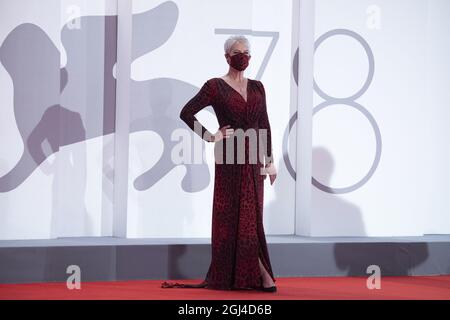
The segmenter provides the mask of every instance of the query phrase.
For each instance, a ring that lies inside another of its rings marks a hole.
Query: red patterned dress
[[[248,79],[247,86],[247,100],[222,78],[211,78],[205,82],[200,90],[181,110],[180,117],[193,131],[196,119],[195,114],[207,106],[211,105],[215,112],[220,128],[228,124],[236,131],[239,127],[244,131],[250,128],[259,133],[258,129],[265,129],[266,134],[263,139],[257,139],[257,155],[263,151],[263,157],[257,156],[257,161],[249,161],[249,149],[250,138],[244,138],[245,150],[245,162],[237,162],[239,151],[233,152],[233,161],[227,161],[227,154],[228,150],[226,140],[233,139],[233,135],[228,138],[214,143],[215,165],[215,174],[213,202],[211,245],[212,257],[208,272],[203,282],[199,284],[190,284],[163,282],[162,287],[167,288],[173,287],[190,288],[233,289],[244,289],[261,288],[262,282],[258,257],[274,281],[263,225],[263,210],[264,176],[259,173],[265,163],[273,162],[270,126],[267,113],[265,91],[262,83],[258,80]],[[209,142],[209,138],[212,134],[198,122],[196,128],[201,128],[201,132],[195,131],[202,139]],[[238,147],[238,138],[233,141],[236,151]]]

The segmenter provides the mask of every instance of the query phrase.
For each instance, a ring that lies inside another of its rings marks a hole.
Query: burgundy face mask
[[[230,59],[230,65],[235,69],[241,71],[245,70],[249,64],[249,55],[248,55],[244,53],[238,53],[232,56],[229,55]]]

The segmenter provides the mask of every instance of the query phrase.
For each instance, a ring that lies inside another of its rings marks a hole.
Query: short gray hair
[[[225,41],[224,48],[225,53],[229,53],[232,47],[236,42],[240,42],[246,46],[250,54],[250,43],[248,39],[244,36],[240,35],[233,35],[235,36],[231,36]]]

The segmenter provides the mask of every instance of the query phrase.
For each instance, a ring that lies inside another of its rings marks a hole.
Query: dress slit
[[[258,251],[258,257],[261,261],[262,264],[264,268],[271,277],[274,282],[275,282],[271,267],[268,264],[266,260],[260,238],[261,234],[263,234],[260,229],[260,226],[264,225],[263,224],[263,209],[261,206],[264,204],[261,204],[258,198],[258,195],[257,184],[255,180],[255,174],[253,170],[253,180],[254,184],[255,196],[256,205],[258,209],[258,213],[257,220],[261,218],[261,225],[257,223],[257,229]],[[264,182],[262,182],[263,186],[262,187],[264,186]],[[258,268],[259,266],[259,261],[258,263]],[[259,172],[256,174],[260,174]],[[262,274],[261,272],[261,276],[262,278]],[[259,166],[258,169],[259,171]],[[261,285],[262,287],[262,282]]]

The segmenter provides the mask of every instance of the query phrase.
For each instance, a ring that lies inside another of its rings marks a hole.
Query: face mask
[[[229,55],[230,59],[230,64],[233,68],[237,70],[242,71],[246,69],[249,63],[249,55],[248,55],[244,53],[239,53],[232,56]]]

